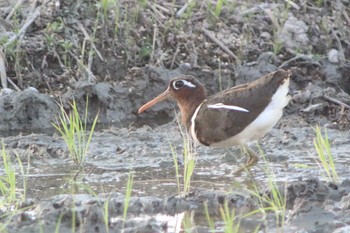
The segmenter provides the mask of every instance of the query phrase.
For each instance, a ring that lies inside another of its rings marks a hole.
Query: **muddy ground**
[[[22,178],[28,180],[26,198],[22,203],[20,211],[13,211],[13,215],[1,218],[7,232],[55,232],[58,225],[60,232],[162,232],[210,232],[204,213],[205,202],[219,232],[223,232],[224,225],[219,213],[220,207],[226,202],[235,209],[241,225],[240,232],[312,232],[350,232],[350,161],[349,157],[350,145],[350,17],[349,1],[226,1],[220,10],[220,1],[76,1],[18,1],[0,0],[0,40],[2,51],[0,69],[2,89],[0,100],[0,129],[4,145],[16,164],[16,153],[29,171],[22,176],[17,165],[21,188]],[[291,91],[292,99],[280,121],[259,143],[265,155],[250,172],[237,176],[232,173],[246,160],[239,148],[215,149],[198,146],[197,161],[189,193],[179,195],[171,146],[176,149],[180,165],[180,175],[183,171],[181,163],[183,146],[176,105],[170,101],[159,104],[142,115],[137,115],[137,108],[165,89],[169,80],[180,74],[189,74],[198,78],[212,94],[228,87],[254,80],[281,67],[292,72]],[[66,111],[70,111],[70,102],[74,99],[83,112],[86,104],[89,98],[89,123],[99,112],[99,124],[90,146],[84,170],[80,172],[72,161],[63,139],[52,128],[60,109],[57,103],[61,103]],[[245,216],[261,206],[257,197],[250,192],[257,186],[260,195],[269,194],[268,181],[271,176],[277,181],[282,193],[286,193],[286,208],[284,221],[278,223],[273,211]],[[330,182],[319,166],[313,143],[316,123],[327,130],[339,178],[337,182]],[[135,174],[127,219],[123,221],[124,197],[129,171]],[[9,213],[11,208],[1,207],[3,213]],[[6,70],[1,69],[6,58]],[[3,79],[5,72],[9,80]]]

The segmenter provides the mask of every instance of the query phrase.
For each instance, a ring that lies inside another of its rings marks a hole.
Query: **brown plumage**
[[[270,102],[272,97],[277,90],[286,80],[289,76],[288,73],[283,70],[278,71],[267,75],[250,83],[237,86],[229,89],[207,98],[200,109],[195,120],[195,129],[198,140],[203,144],[210,145],[227,139],[238,134],[257,118],[264,110]],[[218,111],[214,109],[207,108],[208,105],[222,102],[224,105],[232,105],[242,107],[250,111],[248,112],[226,110]],[[212,124],[207,124],[209,120]]]
[[[289,73],[283,70],[280,70],[266,75],[253,82],[230,88],[209,97],[206,96],[206,91],[203,85],[194,77],[185,75],[171,80],[166,91],[140,108],[138,113],[141,113],[155,104],[169,97],[173,97],[179,105],[182,116],[182,121],[193,138],[202,144],[209,146],[229,146],[241,144],[245,144],[249,141],[259,138],[275,125],[282,114],[282,110],[288,102],[289,98],[287,96],[289,81]],[[274,96],[274,101],[271,100]]]

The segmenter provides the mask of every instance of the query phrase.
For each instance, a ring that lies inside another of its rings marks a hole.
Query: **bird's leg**
[[[246,145],[242,146],[247,152],[249,156],[249,158],[247,162],[246,162],[244,166],[240,167],[237,171],[234,172],[235,175],[240,175],[243,171],[248,170],[258,162],[259,158],[257,154],[250,146]]]
[[[250,146],[246,145],[244,146],[247,151],[249,155],[249,158],[245,166],[248,167],[246,166],[250,167],[253,166],[257,163],[259,159],[258,155]]]

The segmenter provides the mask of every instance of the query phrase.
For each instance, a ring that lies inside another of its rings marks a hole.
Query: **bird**
[[[267,74],[254,81],[229,88],[208,97],[206,89],[195,77],[188,75],[181,75],[170,80],[168,87],[165,91],[139,108],[138,113],[142,113],[156,104],[167,99],[174,99],[177,103],[180,109],[182,123],[196,144],[200,144],[211,147],[223,147],[242,146],[248,150],[249,158],[245,165],[234,173],[239,174],[244,170],[250,168],[258,162],[258,156],[248,145],[249,142],[256,140],[264,136],[279,120],[283,114],[283,110],[287,105],[290,99],[289,91],[290,73],[282,69]]]

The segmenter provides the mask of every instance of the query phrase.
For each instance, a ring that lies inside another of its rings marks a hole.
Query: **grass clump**
[[[257,214],[261,213],[264,217],[270,212],[275,213],[276,222],[277,226],[282,229],[285,223],[286,211],[286,188],[284,193],[282,193],[277,184],[275,180],[269,178],[267,186],[268,191],[261,194],[258,187],[254,184],[254,189],[251,193],[258,201],[259,208],[248,213],[243,218],[251,216]],[[287,187],[287,185],[284,186]]]
[[[87,153],[89,145],[91,141],[98,118],[98,113],[96,116],[92,124],[89,134],[87,136],[87,127],[88,105],[88,100],[87,98],[85,111],[84,118],[81,117],[78,111],[78,108],[74,100],[70,105],[72,109],[68,115],[61,104],[61,107],[60,105],[61,113],[59,117],[58,123],[55,124],[53,123],[54,128],[60,133],[68,147],[72,160],[81,168],[84,166],[85,160]]]
[[[2,148],[1,155],[3,162],[3,164],[4,174],[0,176],[0,190],[2,198],[2,204],[7,203],[12,203],[16,201],[17,200],[16,183],[16,174],[11,162],[11,159],[6,152],[4,144],[2,144]]]
[[[191,142],[187,137],[183,135],[183,146],[184,144],[183,153],[183,175],[182,173],[183,181],[183,185],[182,185],[184,193],[188,193],[190,189],[191,185],[191,179],[195,169],[196,161],[194,150],[191,144]],[[176,179],[178,191],[180,194],[181,190],[180,177],[181,177],[180,172],[178,160],[178,156],[176,151],[169,142],[173,158],[175,169]]]
[[[261,192],[261,190],[255,182],[253,184],[253,188],[250,192],[258,201],[259,208],[242,217],[246,217],[260,213],[267,215],[268,212],[273,212],[275,215],[277,225],[282,229],[285,223],[287,198],[287,182],[284,186],[285,188],[283,193],[282,191],[277,183],[275,174],[269,166],[265,154],[260,150],[261,157],[265,160],[266,164],[264,171],[267,177],[267,181],[266,188],[267,191]]]
[[[196,224],[194,219],[195,211],[191,210],[192,211],[187,211],[183,213],[183,218],[181,223],[183,232],[186,233],[192,233],[194,228],[196,228]]]
[[[317,153],[319,161],[317,161],[319,166],[320,167],[322,172],[325,177],[334,182],[337,182],[339,179],[338,175],[336,171],[335,166],[333,155],[331,152],[331,148],[326,128],[325,130],[324,128],[324,133],[322,133],[321,127],[317,125],[315,129],[314,128],[316,136],[313,141],[315,149]]]
[[[25,200],[26,197],[27,181],[24,177],[22,182],[23,188],[21,189],[18,188],[18,176],[11,161],[11,156],[6,152],[4,143],[2,143],[1,155],[2,161],[2,173],[0,176],[0,194],[1,192],[0,201],[0,210],[5,213],[0,217],[2,220],[7,219],[0,224],[0,232],[5,232],[8,224],[14,215],[19,209],[20,204]],[[23,178],[25,172],[21,161],[18,155],[16,153],[16,158],[19,165],[20,171]],[[29,165],[27,170],[28,172]]]
[[[229,209],[227,201],[225,201],[224,206],[223,204],[220,208],[220,215],[224,222],[224,229],[223,229],[225,233],[238,233],[240,229],[240,222],[236,220],[235,211],[235,210],[233,207],[231,210]]]
[[[182,173],[183,181],[183,191],[184,193],[188,193],[190,189],[191,185],[191,180],[196,164],[196,153],[195,148],[188,134],[184,133],[181,127],[181,125],[179,121],[178,122],[179,127],[183,140],[183,175]],[[178,192],[181,193],[181,187],[180,176],[181,178],[178,160],[178,155],[176,151],[169,141],[169,143],[171,151],[173,158],[175,170],[176,180],[177,184]]]
[[[22,192],[19,192],[17,185],[18,181],[16,173],[11,161],[10,155],[6,152],[4,143],[2,145],[1,155],[3,162],[3,172],[4,172],[0,177],[0,191],[1,195],[0,200],[0,206],[3,207],[7,205],[10,205],[17,204],[25,199],[26,189],[26,179],[23,179],[23,188]],[[16,155],[16,158],[18,162],[22,175],[24,175],[24,169],[21,161],[18,155]]]
[[[282,193],[277,184],[275,180],[276,179],[269,178],[268,181],[268,188],[269,192],[261,194],[260,196],[257,192],[255,196],[258,198],[261,207],[258,210],[258,212],[265,213],[271,211],[275,214],[276,220],[277,225],[283,227],[285,222],[286,210],[286,188],[284,193]],[[287,187],[287,185],[284,186]]]
[[[212,232],[213,232],[236,233],[241,232],[240,217],[236,216],[234,207],[230,209],[227,200],[225,200],[224,204],[221,205],[219,209],[220,216],[223,223],[222,229],[216,229],[214,219],[210,216],[208,208],[208,203],[206,202],[202,203],[204,204],[204,208],[205,216],[211,233]]]
[[[183,189],[184,193],[188,193],[190,191],[191,183],[191,179],[194,172],[195,167],[196,163],[195,153],[193,153],[193,149],[190,140],[189,140],[185,138],[184,141],[184,149],[183,153],[184,159],[184,168],[183,177],[184,181],[183,182]]]

